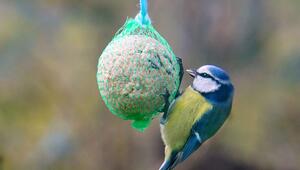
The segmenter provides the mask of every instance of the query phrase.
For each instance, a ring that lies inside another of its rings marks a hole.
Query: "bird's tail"
[[[179,162],[178,156],[177,152],[172,152],[169,157],[166,157],[165,160],[161,166],[159,170],[172,170]]]
[[[166,145],[165,156],[165,160],[163,164],[161,166],[159,170],[171,170],[179,163],[185,160],[196,150],[200,147],[203,142],[201,139],[200,135],[197,133],[192,133],[188,139],[182,150],[178,151],[173,151],[168,147]]]

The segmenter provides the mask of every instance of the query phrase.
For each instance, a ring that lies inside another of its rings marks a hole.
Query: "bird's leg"
[[[169,100],[170,94],[167,88],[166,91],[164,94],[161,94],[164,98],[165,103],[164,107],[162,111],[164,113],[161,119],[160,118],[160,123],[163,124],[166,122],[166,118],[167,118],[168,111],[170,104]]]
[[[166,91],[164,94],[162,94],[164,98],[165,102],[164,108],[163,111],[165,114],[167,112],[170,104],[169,100],[170,94],[167,88]]]

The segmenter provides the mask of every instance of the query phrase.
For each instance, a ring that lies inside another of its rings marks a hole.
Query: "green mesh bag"
[[[149,126],[150,122],[158,113],[162,111],[165,106],[165,96],[167,90],[170,95],[168,99],[170,103],[177,94],[181,82],[182,72],[182,67],[181,60],[175,56],[171,48],[167,42],[154,28],[151,24],[143,25],[136,20],[131,18],[126,21],[123,27],[119,30],[104,50],[99,59],[98,63],[97,80],[100,93],[106,105],[113,114],[125,120],[132,120],[132,127],[142,131]]]

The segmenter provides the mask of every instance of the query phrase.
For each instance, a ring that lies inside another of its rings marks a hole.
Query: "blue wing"
[[[210,120],[210,112],[211,114],[212,110],[210,110],[203,114],[203,115],[200,120],[197,121],[193,126],[191,130],[191,133],[188,139],[181,152],[182,156],[181,154],[180,162],[184,161],[186,159],[195,151],[196,151],[207,138],[205,134],[203,133],[202,133],[208,124]]]
[[[191,154],[199,148],[203,142],[204,142],[216,133],[220,127],[221,127],[228,116],[230,112],[231,107],[213,107],[213,109],[208,111],[205,113],[203,115],[193,126],[191,132],[191,134],[188,139],[182,150],[182,155],[180,161],[181,162],[188,158]]]
[[[198,132],[193,131],[184,147],[181,153],[179,154],[181,154],[180,158],[180,162],[184,161],[186,159],[195,151],[200,147],[203,142]]]

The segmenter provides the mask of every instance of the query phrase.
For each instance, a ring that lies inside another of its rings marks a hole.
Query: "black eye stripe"
[[[197,75],[198,75],[205,78],[210,78],[215,79],[213,77],[206,73],[198,73],[197,71]]]
[[[220,82],[210,75],[206,73],[200,73],[196,72],[196,75],[200,76],[204,78],[209,78],[213,80],[219,84],[220,84]]]
[[[210,78],[212,77],[208,74],[206,73],[201,73],[199,74],[201,77]]]

